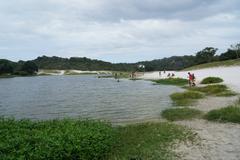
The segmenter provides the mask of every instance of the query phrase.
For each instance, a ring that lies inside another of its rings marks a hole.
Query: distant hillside
[[[106,70],[111,71],[151,71],[174,70],[182,70],[186,68],[191,69],[196,69],[221,65],[239,64],[240,50],[240,43],[239,48],[235,49],[228,49],[226,52],[219,55],[215,55],[218,49],[211,47],[207,47],[193,55],[183,56],[173,56],[168,58],[158,59],[150,61],[144,61],[136,63],[112,63],[99,60],[91,59],[84,57],[83,58],[79,57],[66,58],[56,57],[57,56],[51,57],[43,56],[31,61],[23,62],[25,61],[13,62],[6,60],[0,60],[0,74],[9,74],[7,73],[14,74],[31,74],[40,69],[65,70],[71,70],[94,71]],[[138,68],[138,66],[142,66],[143,64],[146,68]],[[236,59],[238,60],[231,60]],[[229,60],[231,61],[224,61]]]
[[[134,70],[135,65],[133,64],[122,63],[116,64],[99,60],[94,60],[84,57],[83,58],[77,57],[67,58],[53,57],[41,56],[43,57],[39,57],[36,59],[32,61],[35,62],[39,68],[40,69],[53,69],[64,70],[71,69],[87,71],[109,70],[116,71],[129,71]]]
[[[137,64],[141,64],[145,65],[146,69],[146,71],[153,71],[170,70],[180,70],[197,64],[196,57],[194,56],[172,56],[174,57],[159,59],[157,60],[147,61],[140,62]]]
[[[184,69],[185,71],[190,70],[202,69],[207,68],[217,67],[226,66],[240,66],[240,58],[238,59],[232,60],[220,61],[208,63],[203,64],[194,66],[187,68]]]
[[[87,58],[81,58],[77,57],[69,58],[51,57],[43,56],[38,58],[32,61],[36,63],[40,70],[41,69],[46,69],[65,70],[70,69],[81,70],[86,71],[84,70],[91,71],[105,70],[116,71],[135,71],[139,69],[137,68],[140,64],[145,65],[145,71],[149,71],[164,70],[164,69],[169,70],[180,70],[184,68],[192,66],[196,64],[196,60],[195,56],[175,56],[168,58],[161,59],[150,61],[146,61],[135,63],[112,63],[98,60],[94,60]]]

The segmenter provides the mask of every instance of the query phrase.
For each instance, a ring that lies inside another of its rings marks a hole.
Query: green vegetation
[[[204,116],[207,120],[214,121],[225,122],[240,123],[240,107],[238,106],[230,106],[228,107],[216,110],[213,110],[209,112]]]
[[[194,102],[194,100],[203,98],[205,96],[201,93],[196,91],[184,91],[186,92],[174,93],[170,95],[170,96],[173,101],[174,101],[175,105],[180,106],[184,106],[189,105]]]
[[[208,95],[222,96],[231,95],[235,95],[234,92],[230,91],[228,87],[225,85],[207,85],[209,86],[199,87],[189,87],[188,89],[192,91],[196,91],[204,93]]]
[[[63,70],[73,70],[92,71],[99,71],[103,70],[116,71],[129,71],[136,70],[137,66],[134,64],[121,63],[115,64],[109,62],[105,62],[100,60],[91,59],[84,57],[83,58],[77,57],[66,58],[56,57],[55,56],[53,57],[41,56],[43,57],[38,57],[37,59],[33,60],[38,66],[40,69],[44,69]]]
[[[187,68],[184,69],[185,71],[194,70],[208,68],[216,67],[225,66],[229,66],[240,65],[240,59],[235,59],[233,60],[218,61],[214,62],[208,63],[197,65]]]
[[[97,159],[104,159],[111,150],[112,146],[115,142],[116,138],[114,129],[108,124],[100,122],[92,121],[68,120],[56,120],[50,121],[36,122],[25,120],[18,121],[7,119],[0,119],[0,159],[40,159],[44,160],[47,159],[58,159],[62,160],[69,159],[84,159],[82,160],[90,159],[88,160]]]
[[[180,120],[184,120],[196,118],[201,116],[202,112],[198,110],[189,108],[174,108],[172,109],[167,109],[163,111],[161,115],[168,120],[173,121]]]
[[[0,77],[6,77],[10,76],[10,77],[14,75],[17,76],[22,76],[35,75],[35,74],[38,70],[38,68],[36,64],[34,62],[30,61],[25,61],[27,62],[20,61],[17,63],[6,60],[1,60],[0,58]]]
[[[172,150],[173,144],[178,141],[194,141],[195,137],[191,131],[181,126],[170,123],[150,123],[131,125],[124,127],[119,127],[119,141],[115,147],[112,154],[110,159],[133,160],[142,160],[146,159],[157,160],[165,160],[176,159],[176,154]]]
[[[201,84],[208,84],[219,83],[223,82],[223,79],[222,79],[218,77],[208,77],[204,79],[201,81]]]
[[[181,126],[169,123],[147,123],[134,125],[130,125],[122,127],[113,127],[107,123],[97,121],[85,120],[72,120],[68,119],[62,120],[37,121],[5,119],[1,118],[0,121],[0,159],[39,159],[37,160],[54,159],[62,160],[69,159],[81,160],[114,159],[172,159],[177,156],[172,150],[173,144],[182,141],[194,141],[195,137],[191,131]]]
[[[158,84],[169,85],[183,86],[187,84],[188,84],[188,80],[187,79],[177,78],[169,78],[165,79],[155,80],[152,81]]]

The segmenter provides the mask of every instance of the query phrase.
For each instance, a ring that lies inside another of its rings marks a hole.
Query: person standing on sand
[[[161,71],[159,71],[159,77],[161,77]]]
[[[190,88],[192,85],[193,78],[191,73],[189,71],[188,73],[188,80]]]

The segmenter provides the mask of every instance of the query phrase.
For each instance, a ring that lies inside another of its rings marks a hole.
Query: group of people
[[[195,86],[196,86],[196,81],[195,83],[196,79],[196,78],[193,72],[192,74],[189,72],[188,71],[188,75],[189,85],[190,87]]]
[[[174,73],[170,74],[172,73],[168,73],[167,77],[170,78],[176,77],[175,76],[175,74]],[[163,76],[162,75],[162,72],[160,70],[159,72],[159,77]],[[164,70],[163,73],[164,74],[167,72]]]

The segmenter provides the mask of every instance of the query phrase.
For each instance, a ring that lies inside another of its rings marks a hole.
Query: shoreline
[[[212,160],[227,159],[231,159],[236,160],[240,158],[240,143],[236,140],[240,139],[240,124],[236,123],[226,122],[227,123],[215,122],[210,121],[200,118],[194,118],[190,120],[181,120],[173,121],[172,123],[186,127],[196,133],[199,138],[198,144],[190,143],[182,143],[176,144],[174,151],[180,155],[181,159],[188,160],[203,160],[207,159]],[[231,89],[239,95],[229,97],[223,97],[207,96],[202,99],[197,100],[197,102],[187,107],[197,109],[201,111],[205,114],[212,110],[224,108],[235,104],[239,100],[240,86],[240,75],[236,75],[236,70],[240,70],[240,66],[234,66],[230,67],[220,67],[204,69],[189,71],[194,74],[198,77],[197,82],[197,86],[201,86],[200,81],[210,76],[214,77],[218,77],[222,78],[225,82],[219,84],[226,84]],[[168,72],[160,78],[168,78],[165,76],[169,73],[174,73],[176,78],[186,78],[188,71]],[[142,78],[146,80],[159,79],[159,72],[154,72],[150,73],[146,73]]]

